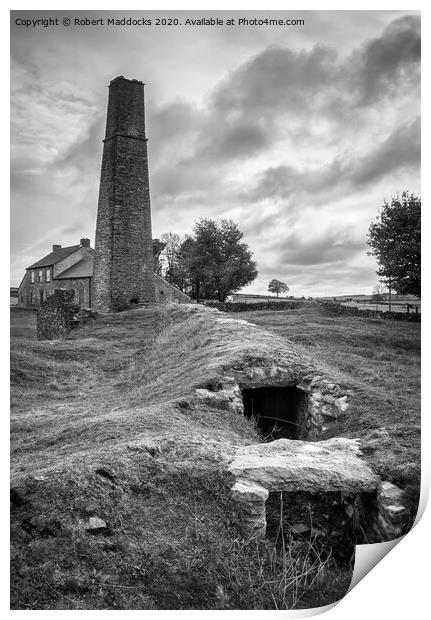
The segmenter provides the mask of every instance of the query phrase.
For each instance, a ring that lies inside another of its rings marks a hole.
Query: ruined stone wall
[[[179,289],[157,274],[153,274],[155,290],[155,298],[158,303],[191,303],[191,299],[184,293]]]
[[[73,303],[73,291],[57,290],[41,304],[37,314],[37,336],[39,340],[51,340],[65,337],[71,330],[73,326],[74,317],[79,309],[77,305]]]
[[[145,135],[144,100],[144,84],[140,82],[119,77],[110,83],[106,131],[102,163],[96,233],[93,307],[100,312],[116,311],[130,307],[139,302],[155,302],[153,270],[153,257],[147,147],[147,140]]]

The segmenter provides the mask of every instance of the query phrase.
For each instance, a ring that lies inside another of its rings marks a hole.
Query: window
[[[30,276],[30,280],[32,284],[35,283],[35,272],[33,271],[31,271]]]
[[[49,268],[47,268],[45,272],[45,276],[46,282],[50,282],[51,280],[51,269]]]
[[[38,276],[39,282],[43,282],[43,271],[41,268],[38,273]]]

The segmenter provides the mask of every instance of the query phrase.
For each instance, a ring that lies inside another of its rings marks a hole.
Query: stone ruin
[[[238,505],[241,518],[240,526],[244,537],[254,536],[263,537],[267,529],[267,501],[271,494],[277,493],[282,494],[294,503],[296,494],[307,495],[311,504],[326,496],[332,498],[331,505],[337,505],[336,509],[326,506],[325,510],[332,515],[337,511],[349,522],[358,542],[378,542],[395,539],[404,533],[408,515],[401,489],[387,481],[382,482],[365,461],[361,459],[360,443],[356,439],[335,438],[327,440],[312,442],[281,439],[265,444],[250,445],[240,450],[227,468],[236,478],[231,492]]]
[[[42,303],[37,313],[37,336],[38,340],[53,340],[66,337],[74,328],[94,317],[95,313],[90,310],[80,309],[78,305],[73,302],[75,292],[63,289],[56,289],[53,295],[49,296]]]
[[[323,432],[330,430],[335,434],[338,422],[348,414],[352,392],[341,387],[300,356],[292,347],[281,354],[273,352],[263,359],[259,353],[248,355],[227,370],[220,380],[195,389],[197,400],[215,408],[230,409],[234,415],[244,415],[261,431],[262,443],[240,447],[226,468],[235,477],[231,492],[237,504],[240,517],[240,529],[245,538],[252,536],[263,537],[267,530],[267,514],[274,495],[282,496],[294,505],[296,497],[306,497],[313,503],[323,505],[328,498],[339,507],[332,511],[332,516],[338,519],[335,510],[342,514],[338,523],[348,522],[355,533],[357,542],[380,542],[394,539],[406,533],[410,517],[403,491],[388,481],[381,480],[362,457],[360,440],[339,437],[322,440]],[[219,318],[217,322],[246,323],[236,319]]]

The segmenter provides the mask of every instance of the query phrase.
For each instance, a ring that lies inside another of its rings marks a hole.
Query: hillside
[[[238,447],[262,440],[253,422],[210,399],[197,398],[197,390],[217,393],[225,376],[249,366],[262,368],[278,359],[299,376],[315,366],[353,391],[351,414],[326,434],[364,438],[366,458],[378,473],[417,494],[419,463],[418,373],[419,355],[419,326],[321,315],[315,309],[281,312],[254,312],[233,318],[192,305],[136,310],[100,318],[63,341],[39,342],[33,339],[32,313],[12,313],[12,423],[11,430],[12,494],[12,609],[277,609],[323,605],[341,597],[349,586],[352,565],[349,559],[323,556],[315,540],[280,548],[272,541],[242,541],[237,529],[236,509],[229,494],[232,481],[225,466]]]

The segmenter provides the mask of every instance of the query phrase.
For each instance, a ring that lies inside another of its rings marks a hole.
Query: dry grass
[[[331,435],[362,438],[365,448],[366,458],[383,478],[405,486],[411,486],[418,490],[420,469],[420,324],[327,314],[312,306],[286,312],[273,311],[241,313],[234,315],[253,322],[283,338],[289,338],[299,350],[312,358],[316,365],[353,393],[349,413]]]
[[[131,442],[135,444],[168,441],[174,438],[180,452],[212,451],[230,454],[234,446],[256,437],[247,422],[224,413],[188,406],[195,388],[209,381],[244,348],[252,345],[237,332],[236,338],[222,337],[219,327],[209,314],[200,312],[192,313],[178,309],[153,309],[111,316],[82,331],[65,341],[43,342],[28,340],[19,336],[13,340],[11,363],[12,377],[12,417],[11,426],[13,475],[70,467],[74,461],[96,460],[106,453],[117,452],[121,454]],[[172,406],[177,401],[183,406]]]
[[[349,318],[351,334],[345,317],[332,318],[292,313],[250,313],[250,321],[261,323],[272,332],[217,320],[216,314],[179,307],[138,310],[105,317],[64,341],[35,342],[33,313],[12,313],[12,417],[11,421],[12,475],[12,606],[16,609],[276,609],[322,605],[342,597],[350,582],[351,566],[320,555],[314,540],[307,541],[293,554],[294,544],[284,536],[283,543],[241,541],[236,530],[236,517],[229,493],[231,481],[225,471],[225,461],[237,447],[257,440],[256,430],[244,417],[193,403],[194,388],[216,382],[224,370],[245,356],[289,355],[284,339],[286,335],[359,395],[344,434],[361,434],[369,440],[369,457],[379,468],[381,445],[394,448],[398,460],[415,464],[414,398],[408,400],[406,389],[414,390],[413,370],[417,369],[416,331],[385,332],[386,327]],[[91,535],[85,530],[90,515],[102,517],[109,524],[105,534]],[[383,377],[390,367],[384,355],[398,355],[404,368],[397,367],[398,381]],[[404,421],[399,414],[401,395],[411,408]],[[404,429],[409,423],[411,439],[396,436],[397,425]],[[366,357],[367,337],[377,344],[368,347],[368,370],[360,367]],[[419,326],[390,324],[394,328],[412,329]]]

